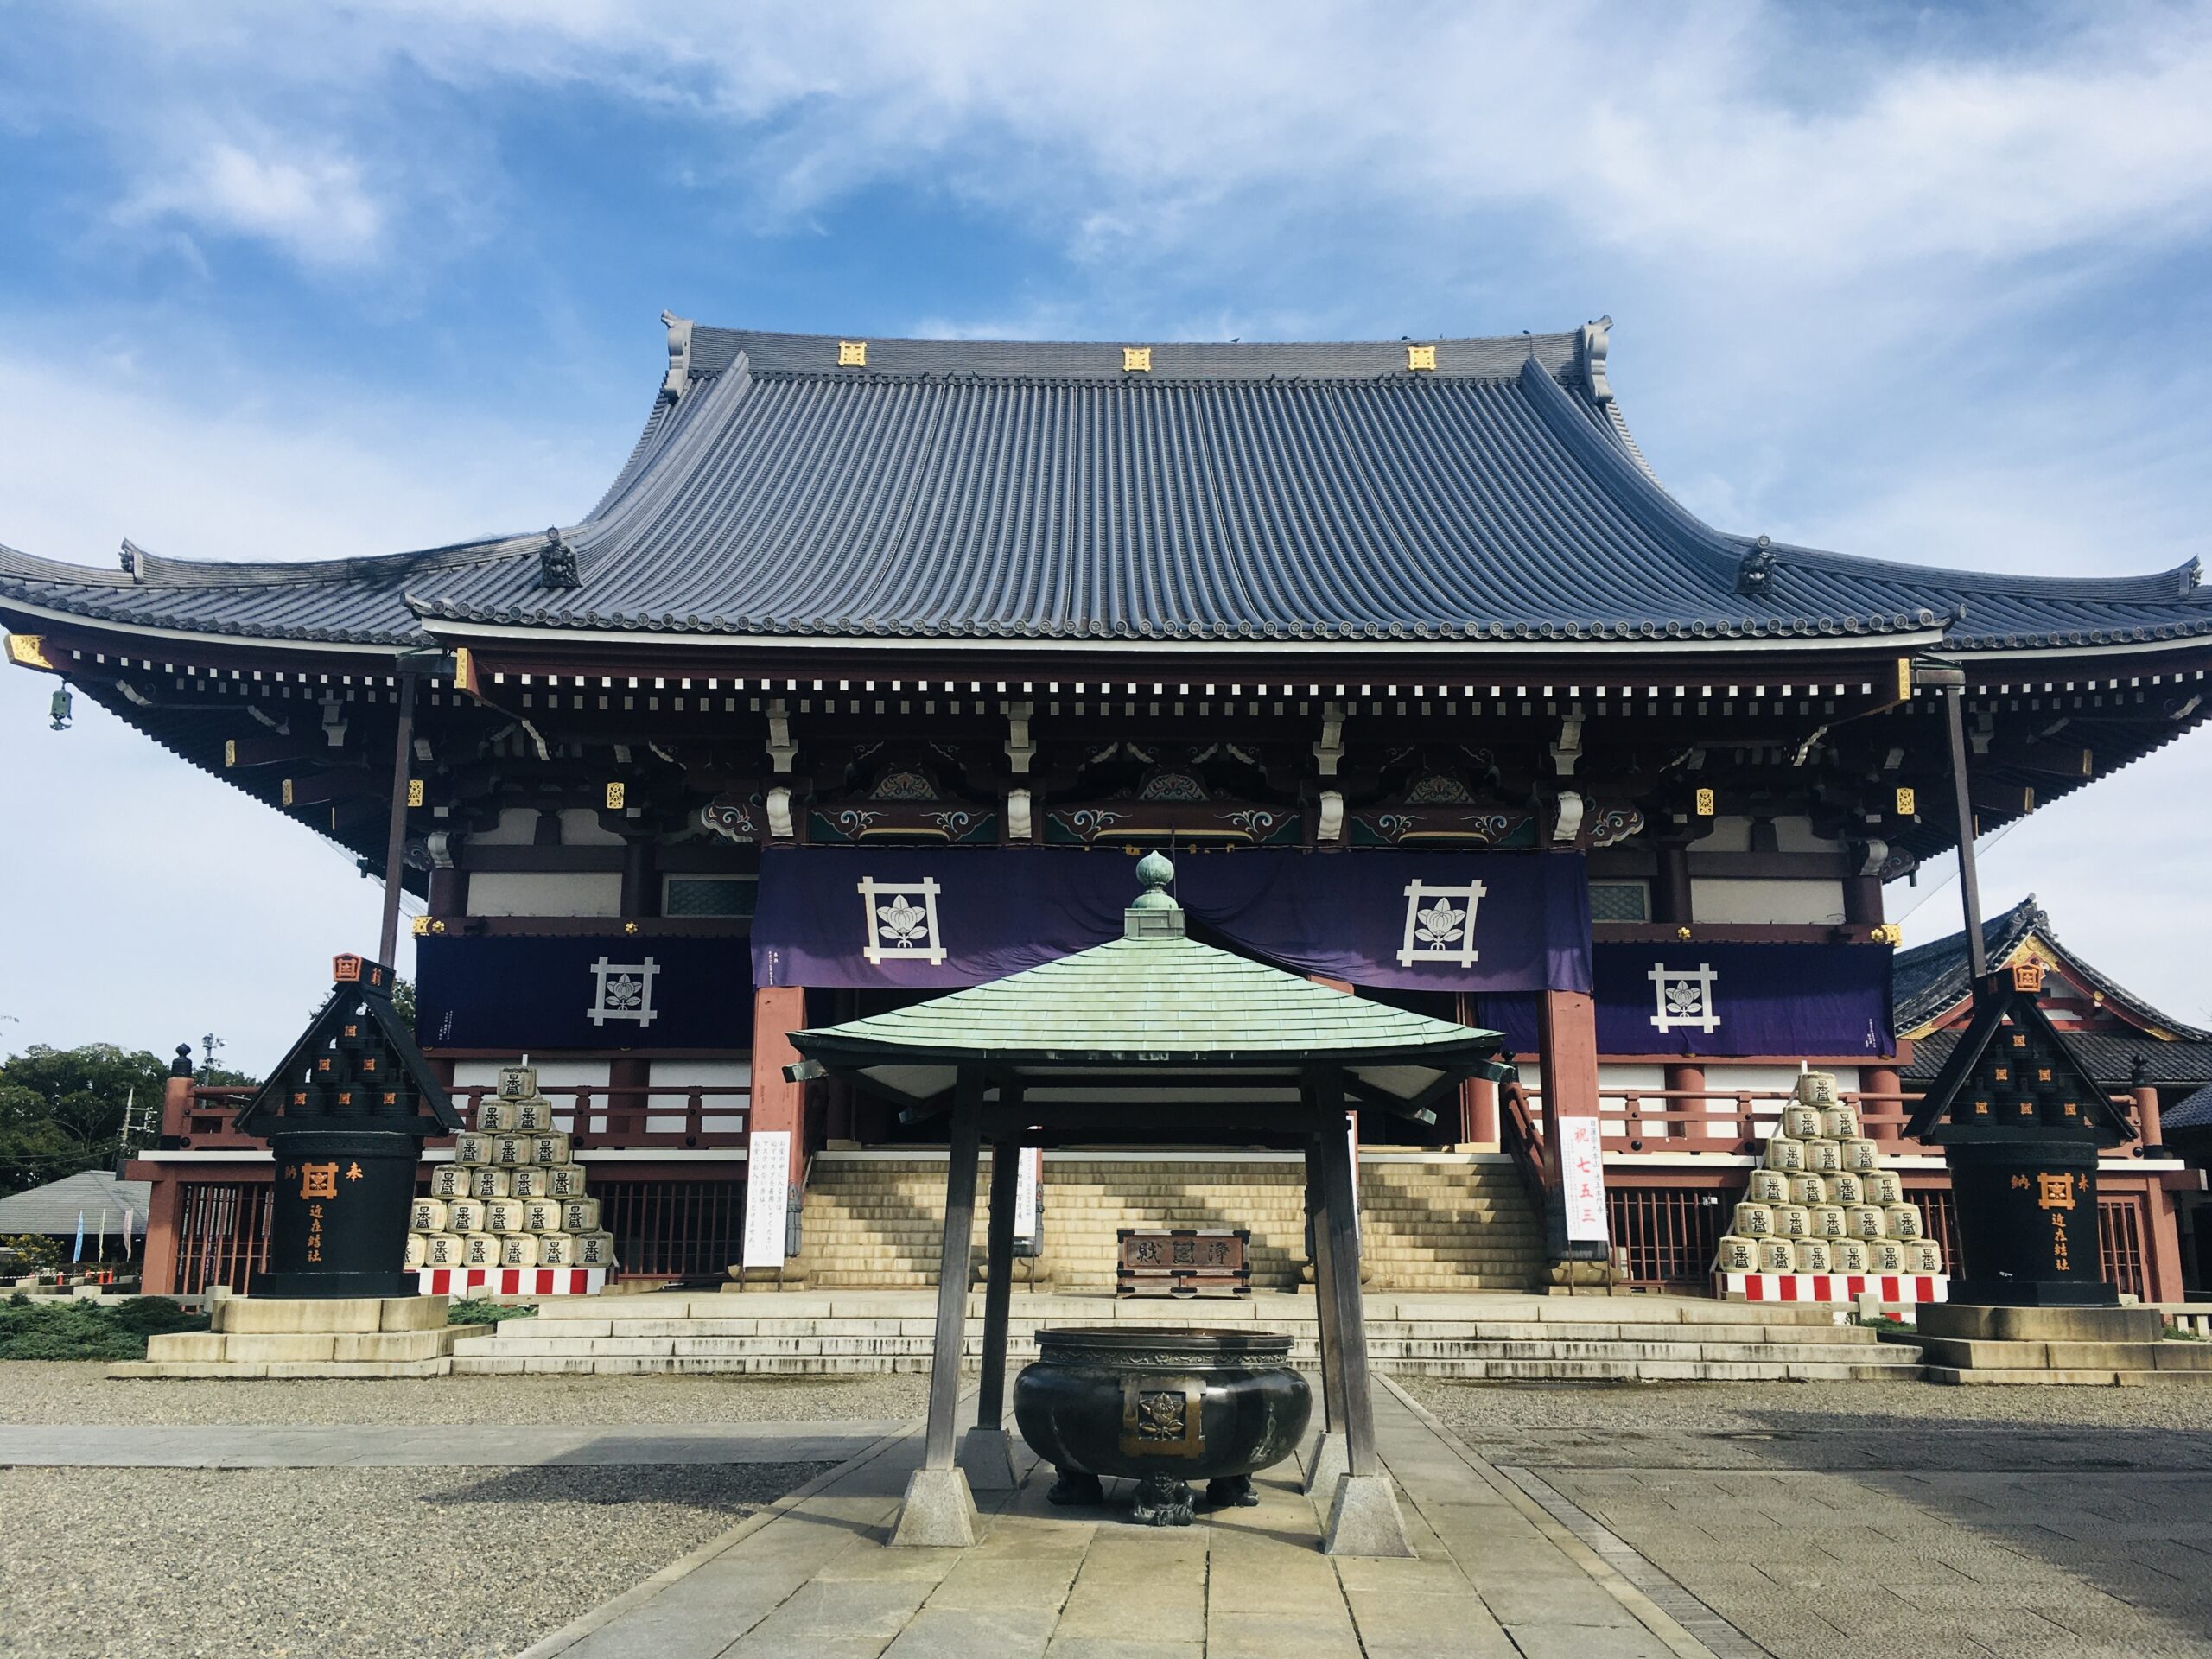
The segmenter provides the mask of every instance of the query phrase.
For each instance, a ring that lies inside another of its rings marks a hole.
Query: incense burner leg
[[[1138,1523],[1156,1526],[1186,1526],[1192,1524],[1194,1514],[1192,1492],[1189,1485],[1173,1475],[1155,1473],[1144,1476],[1136,1487],[1132,1516]]]
[[[1103,1503],[1103,1485],[1097,1475],[1063,1466],[1057,1466],[1058,1478],[1046,1494],[1048,1501],[1057,1505],[1096,1505]]]

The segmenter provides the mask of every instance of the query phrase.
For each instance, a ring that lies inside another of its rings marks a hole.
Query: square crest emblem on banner
[[[590,968],[595,983],[587,1016],[594,1026],[602,1027],[610,1021],[633,1022],[641,1027],[649,1027],[658,1015],[654,1004],[654,982],[659,972],[659,965],[652,957],[637,963],[615,963],[602,955]]]
[[[1477,908],[1487,888],[1478,880],[1459,885],[1433,885],[1417,880],[1405,887],[1406,905],[1402,944],[1396,959],[1402,967],[1427,962],[1470,966],[1479,959],[1475,944]]]
[[[912,961],[941,966],[947,957],[939,926],[938,898],[942,888],[933,877],[911,882],[881,882],[866,876],[856,886],[863,905],[866,935],[864,958],[874,966]]]
[[[1649,1022],[1661,1033],[1679,1029],[1694,1029],[1710,1034],[1721,1024],[1715,995],[1717,970],[1702,962],[1695,969],[1677,969],[1656,963],[1648,976],[1654,985],[1655,1012]]]

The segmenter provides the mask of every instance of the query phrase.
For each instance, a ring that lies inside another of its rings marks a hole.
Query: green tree
[[[111,1161],[128,1101],[159,1103],[168,1073],[168,1063],[151,1053],[102,1044],[64,1050],[36,1045],[0,1063],[0,1193],[18,1191]]]

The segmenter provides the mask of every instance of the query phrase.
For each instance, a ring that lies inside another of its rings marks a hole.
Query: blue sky
[[[171,556],[260,558],[383,552],[574,518],[612,477],[659,380],[662,308],[723,324],[842,332],[1243,339],[1506,333],[1614,316],[1612,380],[1654,467],[1694,509],[1726,527],[1883,556],[2024,570],[2145,571],[2206,554],[2212,423],[2203,357],[2212,215],[2212,12],[2201,6],[1368,5],[639,5],[602,0],[457,0],[326,9],[290,1],[0,3],[0,543],[104,565],[123,536]],[[0,676],[0,878],[17,948],[0,962],[0,1046],[105,1039],[154,1046],[218,1030],[251,1068],[276,1057],[334,950],[366,938],[376,895],[340,855],[87,710],[68,734],[43,729],[44,683]],[[2198,941],[2212,921],[2197,852],[2212,742],[2194,739],[2031,821],[1987,850],[1992,904],[2037,890],[2067,939],[2183,1016],[2212,1023]],[[1906,924],[1920,938],[1955,924],[1949,888]]]

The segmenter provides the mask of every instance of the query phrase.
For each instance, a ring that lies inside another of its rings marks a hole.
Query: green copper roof
[[[893,1012],[792,1035],[804,1053],[836,1049],[841,1059],[861,1049],[956,1057],[1050,1057],[1071,1064],[1152,1060],[1270,1060],[1278,1064],[1306,1058],[1463,1058],[1494,1051],[1498,1034],[1414,1014],[1352,995],[1179,936],[1121,938],[1014,975]]]

